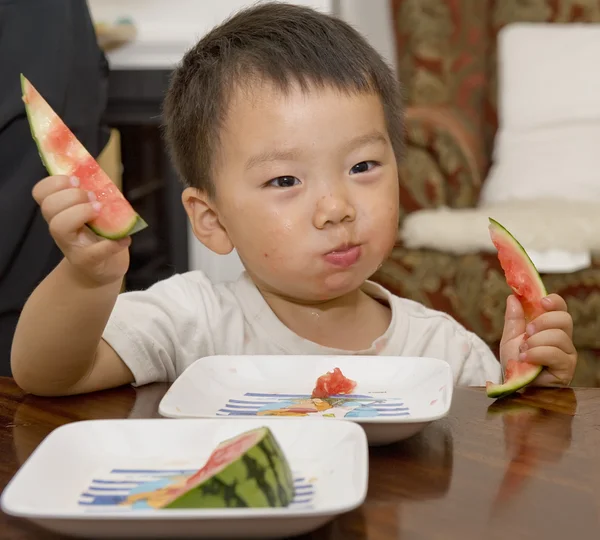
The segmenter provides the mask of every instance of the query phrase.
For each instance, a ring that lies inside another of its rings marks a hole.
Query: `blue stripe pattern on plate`
[[[241,396],[234,396],[215,412],[216,416],[250,417],[257,416],[313,416],[359,418],[390,417],[402,418],[411,416],[410,409],[401,398],[380,398],[372,396],[358,394],[338,395],[319,400],[313,400],[309,394],[280,394],[248,392]]]
[[[199,469],[112,469],[109,474],[92,479],[86,490],[79,496],[78,505],[87,511],[130,511],[131,507],[122,505],[132,490],[145,483],[160,480],[165,478],[192,475]],[[315,492],[314,483],[302,475],[294,474],[295,496],[289,508],[306,510],[312,508]]]

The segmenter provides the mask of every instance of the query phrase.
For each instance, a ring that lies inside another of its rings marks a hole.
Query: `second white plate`
[[[440,359],[417,357],[368,356],[289,356],[261,355],[257,356],[212,356],[197,360],[174,382],[161,401],[158,411],[162,416],[174,418],[212,417],[231,418],[254,418],[258,417],[281,418],[294,416],[335,418],[359,423],[364,428],[370,445],[388,444],[408,437],[419,431],[429,423],[447,415],[451,404],[453,389],[452,371],[448,363]],[[345,376],[356,381],[357,385],[352,394],[322,399],[310,399],[317,377],[339,366]]]
[[[331,423],[321,420],[255,418],[251,420],[198,419],[176,420],[103,420],[74,422],[58,428],[45,438],[23,465],[2,493],[1,508],[6,514],[27,519],[53,532],[90,538],[270,538],[303,534],[318,528],[338,515],[359,507],[366,497],[368,481],[368,447],[363,429],[349,423]],[[192,474],[204,465],[213,450],[220,442],[251,429],[268,425],[290,463],[295,481],[295,496],[290,506],[282,508],[156,509],[135,501],[141,495],[151,496],[146,490],[161,488],[165,481]]]

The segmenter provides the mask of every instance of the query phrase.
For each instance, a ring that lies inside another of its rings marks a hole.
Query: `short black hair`
[[[303,88],[331,86],[345,92],[377,94],[381,100],[394,153],[399,160],[403,141],[403,115],[399,83],[393,71],[367,41],[352,26],[337,18],[307,7],[277,2],[268,2],[241,10],[206,34],[197,44],[186,53],[172,75],[163,106],[166,142],[173,162],[184,185],[194,187],[211,195],[216,194],[212,178],[219,142],[220,129],[226,117],[230,98],[235,90],[266,81],[285,93],[294,82]]]

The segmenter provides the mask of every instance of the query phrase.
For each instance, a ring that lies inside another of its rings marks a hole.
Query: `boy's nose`
[[[344,190],[339,190],[334,193],[330,191],[328,194],[320,196],[317,202],[316,209],[314,214],[313,223],[316,228],[322,229],[329,225],[333,225],[341,223],[354,221],[356,215],[356,211],[353,204],[349,200]]]

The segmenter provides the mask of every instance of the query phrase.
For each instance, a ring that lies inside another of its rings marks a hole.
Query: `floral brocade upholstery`
[[[402,215],[418,209],[438,206],[467,207],[475,205],[489,166],[496,126],[496,38],[499,28],[511,22],[600,22],[600,0],[391,0],[391,8],[395,24],[399,75],[406,101],[406,150],[400,169]],[[399,241],[392,255],[373,278],[395,293],[449,313],[468,328],[479,335],[496,351],[501,336],[506,297],[510,293],[495,255],[484,253],[459,256],[435,251],[405,249]],[[542,276],[549,292],[556,292],[565,297],[574,320],[574,340],[579,352],[579,365],[573,385],[600,386],[600,256],[596,256],[590,269],[568,274],[550,274]]]

